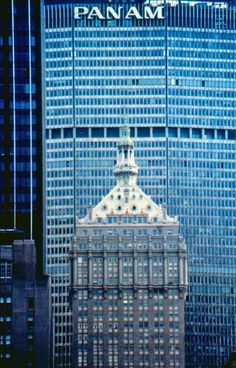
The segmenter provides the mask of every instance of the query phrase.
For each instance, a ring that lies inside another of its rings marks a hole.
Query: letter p
[[[74,10],[74,19],[81,19],[81,16],[83,16],[87,14],[88,14],[89,10],[87,7],[75,7]]]

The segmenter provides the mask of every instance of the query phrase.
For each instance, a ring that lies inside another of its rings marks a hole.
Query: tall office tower
[[[0,29],[0,228],[16,228],[24,231],[27,239],[35,239],[41,268],[42,265],[42,148],[41,92],[41,70],[40,29],[40,1],[26,0],[8,0],[0,2],[0,12],[1,16]]]
[[[49,280],[48,276],[38,274],[35,244],[33,240],[24,240],[24,233],[19,231],[0,229],[0,337],[0,366],[6,368],[26,368],[24,367],[46,368],[50,366],[50,295]]]
[[[67,290],[68,280],[67,254],[75,228],[74,207],[79,218],[84,217],[90,203],[94,206],[113,186],[112,170],[115,158],[115,148],[125,110],[129,118],[129,123],[137,150],[137,163],[140,168],[139,185],[158,203],[167,203],[169,215],[179,214],[181,227],[189,249],[189,277],[190,285],[186,307],[186,367],[221,367],[235,348],[236,342],[236,332],[235,257],[236,200],[235,196],[236,162],[235,150],[236,146],[235,124],[236,84],[235,62],[236,58],[236,10],[233,2],[167,1],[164,5],[156,1],[147,2],[135,1],[63,1],[45,0],[45,84],[47,143],[47,228],[48,270],[53,277],[53,302],[57,327],[55,331],[55,355],[61,365],[69,350],[70,337],[62,323],[60,311],[68,312]]]
[[[182,237],[179,233],[179,224],[176,218],[167,217],[165,206],[160,207],[136,185],[138,169],[134,157],[134,146],[129,134],[129,128],[125,127],[121,129],[121,138],[118,144],[118,157],[114,172],[117,182],[115,186],[94,208],[90,208],[88,215],[78,222],[71,252],[71,277],[73,336],[72,345],[72,367],[120,367],[167,367],[184,367],[184,303],[187,287],[187,266],[186,247]]]
[[[41,10],[40,1],[28,0],[2,0],[0,4],[1,19],[0,24],[0,271],[0,366],[9,367],[21,367],[32,366],[47,367],[49,363],[49,336],[50,328],[49,291],[48,278],[42,274],[43,265],[42,188],[43,184],[42,175],[42,162],[41,75],[41,42],[40,38],[41,20]],[[35,244],[37,253],[37,263],[35,252]]]

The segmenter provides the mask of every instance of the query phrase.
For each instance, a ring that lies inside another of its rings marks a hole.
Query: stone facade
[[[180,233],[178,220],[167,215],[165,206],[158,206],[136,184],[138,169],[135,163],[133,143],[129,136],[129,129],[124,127],[121,131],[121,138],[118,148],[118,157],[114,172],[117,179],[117,186],[94,208],[90,208],[86,217],[78,222],[76,235],[74,237],[70,256],[71,262],[71,300],[73,320],[73,344],[72,355],[73,367],[184,367],[184,303],[187,286],[187,265],[186,246]]]

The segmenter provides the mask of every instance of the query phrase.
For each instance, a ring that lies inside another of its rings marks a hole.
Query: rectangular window
[[[168,133],[169,137],[173,138],[177,138],[178,134],[177,128],[173,128],[175,127],[171,128],[168,128]]]
[[[51,138],[54,139],[60,139],[61,137],[61,129],[57,128],[59,129],[52,129],[51,132]]]
[[[192,131],[192,138],[197,139],[203,138],[202,137],[202,130],[198,128],[193,128]]]
[[[161,137],[165,137],[165,127],[154,127],[153,130],[153,137],[159,138]]]
[[[142,128],[138,128],[138,137],[150,137],[150,128],[148,127],[140,127]]]
[[[223,130],[219,129],[221,130],[217,130],[217,139],[222,140],[226,139],[225,138],[225,130]]]
[[[236,140],[236,131],[234,130],[228,130],[228,139],[232,140]]]
[[[118,283],[118,257],[114,256],[109,256],[108,259],[108,284],[113,285],[119,284]]]
[[[94,138],[103,138],[104,136],[104,129],[102,128],[91,128],[91,137]]]
[[[64,128],[64,138],[73,138],[73,128]]]
[[[28,309],[34,309],[34,303],[35,305],[34,301],[34,297],[29,297],[28,300]]]
[[[189,138],[190,136],[190,132],[188,128],[180,128],[180,137],[183,138]]]
[[[107,137],[110,138],[118,138],[119,136],[119,128],[107,128]]]
[[[89,136],[89,132],[88,128],[76,128],[76,137],[79,138],[87,138]]]
[[[214,129],[205,129],[205,137],[208,139],[214,139]]]

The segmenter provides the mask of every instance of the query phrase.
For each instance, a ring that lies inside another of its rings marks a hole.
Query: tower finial
[[[130,137],[130,129],[128,125],[129,124],[123,124],[125,125],[121,127],[120,130],[120,142],[118,143],[120,146],[121,141],[122,143],[124,138],[125,140],[125,138],[131,142],[129,143],[132,143],[133,145],[133,143]]]
[[[128,115],[126,114],[124,118],[124,127],[128,127],[129,119],[128,120]]]
[[[125,125],[120,128],[120,139],[118,143],[118,154],[117,163],[113,171],[118,180],[118,184],[123,185],[135,185],[138,172],[138,168],[135,162],[134,155],[134,145],[132,140],[130,136],[130,129],[126,123]]]

